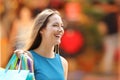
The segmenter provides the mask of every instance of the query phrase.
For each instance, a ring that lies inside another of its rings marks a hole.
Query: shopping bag
[[[28,80],[35,80],[34,72],[33,63],[33,59],[32,54],[28,51],[18,50],[13,51],[17,54],[17,53],[21,53],[20,56],[21,57],[20,62],[17,62],[18,64],[18,66],[20,66],[22,70],[30,70],[30,72],[28,76],[30,76],[26,79]],[[15,64],[12,66],[15,67]],[[14,62],[16,63],[16,61]],[[12,70],[12,67],[11,68]],[[31,79],[29,79],[29,78],[30,78]]]
[[[30,72],[28,76],[27,80],[35,80],[34,74],[33,71],[34,71],[33,68],[33,61],[26,53],[25,55],[25,51],[24,54],[21,54],[21,60],[22,70],[29,70]],[[28,52],[27,51],[27,53],[28,53]],[[20,64],[19,63],[19,65],[20,65]]]
[[[5,70],[0,70],[0,80],[28,80],[27,78],[29,78],[29,70],[20,70],[20,72],[18,70],[9,70],[7,72]],[[30,79],[29,80],[30,80]]]
[[[9,69],[14,69],[17,64],[18,58],[15,53],[14,55],[13,53],[13,55],[7,65],[5,69],[4,70],[0,70],[0,80],[35,80],[34,75],[34,73],[31,73],[29,69],[28,71],[25,66],[26,64],[26,62],[24,62],[25,57],[24,56],[23,54],[22,54],[20,59],[23,65],[24,64],[23,66],[22,64],[22,69],[24,66],[24,70],[21,70],[20,65],[17,70],[11,70]]]

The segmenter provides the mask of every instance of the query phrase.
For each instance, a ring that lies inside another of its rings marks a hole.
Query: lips
[[[56,36],[55,34],[55,37],[60,38],[63,36],[61,34],[57,34]]]

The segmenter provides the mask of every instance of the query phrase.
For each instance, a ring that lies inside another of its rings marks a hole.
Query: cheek
[[[48,29],[46,29],[41,32],[41,33],[44,38],[48,38],[49,37],[51,33],[50,32]]]
[[[45,34],[46,34],[47,37],[51,37],[54,33],[56,31],[52,29],[48,29]]]

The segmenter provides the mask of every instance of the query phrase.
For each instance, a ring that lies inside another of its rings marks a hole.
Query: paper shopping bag
[[[7,65],[5,69],[4,70],[0,70],[0,80],[35,80],[34,75],[34,73],[31,73],[30,70],[21,70],[19,66],[18,70],[11,70],[10,69],[11,66],[11,69],[14,69],[15,65],[16,67],[17,61],[15,61],[19,59],[18,58],[15,53],[14,55],[13,53],[13,55]],[[22,64],[25,64],[25,65],[22,65],[22,67],[25,67],[26,64],[26,62],[22,62]],[[21,56],[21,61],[25,61],[23,60],[22,59],[24,59],[24,56],[23,55]]]

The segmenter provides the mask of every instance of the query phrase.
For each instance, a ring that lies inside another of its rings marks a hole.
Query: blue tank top
[[[59,54],[55,54],[55,57],[53,58],[48,58],[44,57],[39,54],[38,54],[34,51],[32,50],[30,51],[33,57],[34,63],[34,69],[35,79],[38,80],[65,80],[64,76],[64,72],[60,57],[60,55]]]

